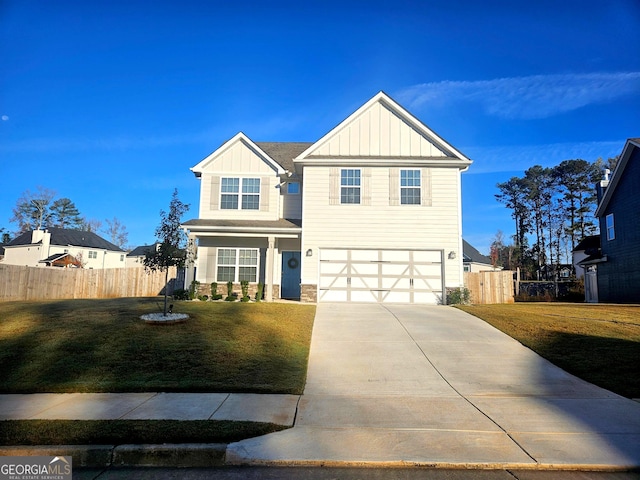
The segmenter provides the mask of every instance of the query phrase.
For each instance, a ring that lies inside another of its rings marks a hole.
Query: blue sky
[[[552,166],[565,159],[582,158],[590,161],[619,155],[627,138],[640,136],[640,5],[637,0],[520,2],[516,1],[267,1],[60,1],[2,0],[0,6],[0,227],[10,228],[11,209],[23,191],[43,186],[73,200],[84,216],[104,221],[115,216],[126,225],[131,245],[153,242],[160,209],[167,209],[173,189],[192,207],[185,219],[197,217],[199,183],[189,169],[240,130],[256,141],[315,141],[382,89],[475,163],[463,176],[463,236],[485,254],[498,229],[511,236],[513,227],[508,210],[495,201],[496,185],[534,165]]]

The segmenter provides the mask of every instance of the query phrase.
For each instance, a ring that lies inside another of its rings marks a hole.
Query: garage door
[[[441,302],[443,287],[443,252],[438,250],[372,250],[320,249],[319,302],[366,302],[389,303],[421,303],[436,304]]]

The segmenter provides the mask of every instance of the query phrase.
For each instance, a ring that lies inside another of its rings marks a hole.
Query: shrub
[[[250,298],[248,294],[249,286],[249,282],[245,280],[243,280],[239,283],[241,283],[241,287],[242,295],[241,301],[246,302],[250,301]]]
[[[214,300],[219,300],[223,298],[223,295],[217,293],[217,289],[218,285],[217,282],[213,282],[212,284],[211,282],[211,299]]]
[[[233,293],[233,283],[232,281],[228,281],[227,284],[227,296],[225,299],[225,301],[234,301],[237,299],[236,298]]]
[[[256,302],[260,301],[263,299],[263,295],[264,285],[263,283],[258,283],[257,290],[255,297]]]
[[[447,292],[447,304],[451,305],[464,304],[470,304],[470,291],[467,287],[463,287],[459,288],[452,289]]]
[[[201,295],[197,297],[199,298],[198,299],[202,301],[207,301],[209,299],[208,295]]]
[[[174,300],[189,300],[189,293],[187,290],[183,289],[178,289],[174,290],[173,295]]]
[[[199,281],[193,280],[189,288],[189,299],[193,300],[196,297],[200,283]]]

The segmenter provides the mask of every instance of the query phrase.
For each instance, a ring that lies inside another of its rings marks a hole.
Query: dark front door
[[[292,299],[300,299],[300,294],[301,267],[300,266],[301,252],[297,251],[282,251],[282,268],[281,291],[281,298]]]

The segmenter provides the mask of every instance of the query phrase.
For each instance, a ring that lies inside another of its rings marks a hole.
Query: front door
[[[282,251],[282,263],[281,298],[290,299],[300,299],[300,294],[301,268],[300,264],[301,252],[297,251]]]

